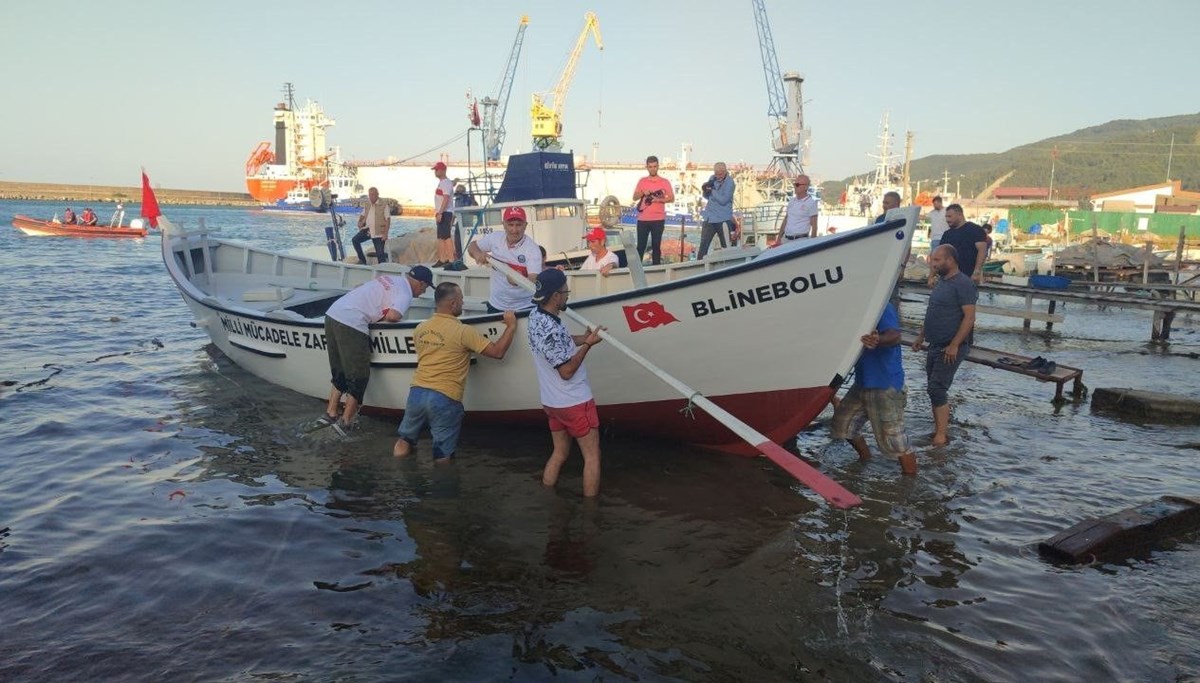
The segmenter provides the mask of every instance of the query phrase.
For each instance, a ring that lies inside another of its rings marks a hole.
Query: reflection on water
[[[1092,413],[1087,404],[1052,407],[1048,386],[978,367],[965,366],[956,382],[950,447],[927,449],[931,421],[916,356],[905,356],[910,382],[910,431],[920,449],[920,476],[901,478],[896,463],[880,456],[861,464],[848,444],[829,444],[827,414],[797,440],[801,455],[863,497],[864,506],[848,512],[832,510],[763,460],[733,458],[623,434],[605,434],[604,486],[599,501],[582,500],[578,455],[568,464],[558,491],[542,488],[538,474],[551,445],[544,430],[468,426],[455,464],[434,466],[426,443],[408,460],[390,457],[396,421],[364,417],[349,443],[303,429],[322,405],[252,378],[209,349],[162,271],[154,240],[87,244],[92,267],[85,278],[55,251],[78,244],[0,234],[1,308],[10,331],[1,365],[5,480],[0,482],[0,675],[4,680],[288,679],[627,680],[1186,680],[1200,676],[1197,538],[1184,538],[1171,550],[1121,564],[1063,569],[1040,561],[1034,544],[1077,521],[1170,494],[1200,496],[1196,427],[1131,424]],[[980,343],[1084,368],[1087,384],[1189,392],[1200,344],[1194,320],[1179,320],[1168,352],[1145,346],[1149,315],[1072,307],[1054,335],[1020,335],[1010,321],[981,322]],[[236,237],[303,246],[322,225],[244,211],[180,209],[184,225],[204,215]],[[67,298],[45,282],[74,282]]]

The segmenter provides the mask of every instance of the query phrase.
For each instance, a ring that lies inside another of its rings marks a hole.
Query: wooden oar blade
[[[818,494],[836,508],[845,509],[861,505],[861,498],[849,491],[833,480],[827,477],[776,443],[769,441],[765,441],[754,445],[758,450],[800,482]]]

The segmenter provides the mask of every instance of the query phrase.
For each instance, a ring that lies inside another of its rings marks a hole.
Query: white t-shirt
[[[811,233],[811,217],[819,215],[819,204],[813,196],[806,196],[802,198],[793,197],[788,202],[786,223],[784,229],[784,235],[791,237],[801,236],[808,237]]]
[[[563,379],[557,369],[569,361],[579,348],[559,318],[538,308],[529,314],[527,328],[528,338],[534,360],[539,386],[541,404],[553,408],[567,408],[592,400],[593,395],[588,382],[585,364],[581,364],[570,380]]]
[[[435,194],[433,207],[435,214],[441,210],[444,203],[446,211],[452,211],[454,207],[453,194],[454,189],[452,181],[448,178],[439,179]]]
[[[940,240],[943,235],[949,227],[945,217],[945,208],[939,210],[935,209],[929,211],[928,216],[930,223],[930,237],[931,241],[936,240]]]
[[[580,267],[580,270],[600,270],[608,264],[612,264],[614,268],[619,266],[619,258],[613,251],[607,251],[604,256],[597,260],[594,254],[590,253],[587,258]]]
[[[535,277],[544,268],[540,248],[526,233],[517,244],[510,247],[507,242],[506,233],[501,230],[484,235],[476,243],[479,249],[523,274]],[[491,276],[489,301],[493,307],[502,310],[519,310],[532,307],[531,293],[519,285],[510,284],[507,277],[493,271]]]
[[[360,285],[341,297],[328,309],[326,316],[334,319],[365,334],[369,334],[369,324],[382,320],[387,309],[396,310],[405,315],[413,299],[413,292],[405,275],[392,276],[380,275],[374,279]]]

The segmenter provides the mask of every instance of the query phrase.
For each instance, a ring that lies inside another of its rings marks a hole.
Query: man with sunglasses
[[[789,202],[783,218],[782,225],[774,240],[776,244],[803,238],[815,237],[817,233],[817,219],[819,211],[819,204],[816,198],[808,194],[811,181],[807,175],[798,175],[794,182],[795,195]]]
[[[567,307],[569,292],[566,275],[556,268],[538,273],[533,301],[537,306],[529,315],[527,327],[528,338],[537,374],[541,403],[547,416],[553,444],[552,453],[544,468],[542,479],[544,486],[555,487],[561,468],[569,456],[572,437],[578,442],[584,459],[583,492],[586,497],[597,496],[600,483],[600,468],[599,421],[584,362],[590,348],[601,341],[600,332],[603,328],[587,329],[584,335],[571,335],[559,316]]]

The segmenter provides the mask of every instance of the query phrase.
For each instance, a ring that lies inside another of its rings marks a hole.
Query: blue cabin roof
[[[505,202],[515,202],[542,199],[576,199],[575,182],[575,173],[572,155],[568,153],[537,151],[523,154],[511,155],[508,160],[507,168],[502,184],[493,201],[498,203]]]

